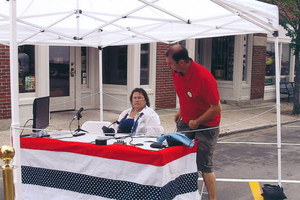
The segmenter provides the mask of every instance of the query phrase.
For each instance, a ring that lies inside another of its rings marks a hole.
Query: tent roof
[[[17,3],[17,39],[18,45],[28,44],[45,45],[86,46],[101,47],[139,43],[162,42],[171,43],[186,39],[257,33],[272,33],[278,29],[278,8],[276,6],[253,0],[186,0],[182,1],[174,0],[75,0],[19,0]],[[0,43],[9,45],[9,1],[0,1]]]

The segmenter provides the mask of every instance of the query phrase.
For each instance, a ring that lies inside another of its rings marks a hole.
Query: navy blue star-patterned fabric
[[[65,190],[108,198],[120,200],[144,199],[151,200],[157,199],[170,200],[174,198],[178,195],[197,191],[197,184],[185,184],[192,182],[197,182],[198,176],[197,172],[182,175],[162,187],[143,185],[126,181],[114,180],[102,178],[70,172],[25,166],[21,166],[22,176],[22,183]]]

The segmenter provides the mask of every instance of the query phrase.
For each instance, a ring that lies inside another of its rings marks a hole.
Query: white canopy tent
[[[10,46],[12,113],[12,126],[19,126],[18,79],[17,46],[26,44],[39,45],[74,46],[87,46],[99,48],[100,110],[100,120],[103,116],[101,49],[113,45],[126,45],[140,43],[162,42],[167,43],[174,43],[186,39],[215,37],[220,36],[259,33],[277,33],[279,24],[278,11],[277,6],[271,5],[253,0],[186,0],[182,1],[170,0],[57,0],[50,1],[46,0],[2,0],[0,4],[0,43]],[[277,115],[278,127],[277,131],[278,143],[278,175],[279,185],[281,180],[280,129],[279,67],[278,54],[278,40],[276,40],[276,83]],[[13,142],[16,152],[15,164],[20,166],[19,131],[13,128]],[[22,199],[20,168],[18,168],[15,178],[17,199]]]
[[[278,29],[278,8],[275,6],[252,0],[188,0],[184,1],[160,0],[128,0],[124,1],[120,0],[63,0],[65,1],[54,0],[50,2],[45,0],[23,0],[17,2],[16,10],[17,22],[17,39],[18,45],[27,44],[32,44],[39,45],[46,44],[57,45],[102,47],[114,45],[125,45],[137,43],[164,42],[173,42],[185,39],[256,33],[271,33]],[[0,24],[1,28],[0,43],[9,44],[9,17],[8,2],[1,1],[0,14]]]

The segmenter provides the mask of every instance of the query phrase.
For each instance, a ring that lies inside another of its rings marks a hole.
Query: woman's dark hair
[[[150,107],[150,102],[146,91],[142,88],[135,88],[132,92],[130,96],[130,101],[132,105],[132,101],[133,93],[136,92],[142,93],[145,99],[146,103],[147,106]]]

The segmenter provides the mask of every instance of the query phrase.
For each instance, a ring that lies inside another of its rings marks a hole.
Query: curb
[[[246,128],[242,129],[238,129],[229,131],[222,132],[222,131],[220,132],[219,137],[221,137],[235,134],[240,133],[251,131],[265,129],[270,128],[278,125],[276,124],[278,123],[272,123],[268,124],[265,124],[253,127]],[[296,122],[299,122],[300,120],[300,119],[296,119],[294,120],[293,120],[281,122],[281,125],[288,124]]]

